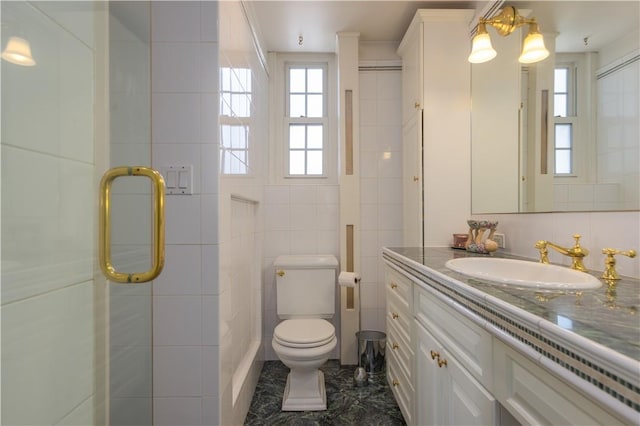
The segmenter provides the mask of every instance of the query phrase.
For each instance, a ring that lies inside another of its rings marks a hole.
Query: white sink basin
[[[587,273],[560,266],[520,260],[497,258],[470,257],[453,259],[446,262],[445,266],[453,271],[479,279],[507,285],[540,289],[575,290],[595,289],[601,286],[601,282],[595,277]]]

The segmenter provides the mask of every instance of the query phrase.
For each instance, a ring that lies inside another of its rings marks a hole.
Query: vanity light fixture
[[[11,36],[6,47],[1,54],[2,59],[17,65],[26,66],[32,66],[36,63],[32,56],[29,42],[22,38],[15,36]]]
[[[518,14],[516,8],[512,6],[506,6],[497,15],[489,19],[480,17],[477,32],[472,41],[472,50],[468,58],[469,62],[474,63],[483,63],[489,61],[494,58],[497,54],[491,43],[489,35],[486,29],[487,24],[493,26],[501,36],[506,36],[512,33],[516,29],[525,25],[529,26],[528,33],[523,43],[522,52],[518,60],[522,63],[534,63],[542,60],[549,56],[549,51],[546,49],[542,35],[539,31],[538,25],[535,18],[526,18]]]

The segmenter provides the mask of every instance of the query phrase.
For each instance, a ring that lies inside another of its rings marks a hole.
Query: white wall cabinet
[[[470,66],[467,60],[469,45],[469,24],[473,17],[473,10],[422,9],[417,11],[397,51],[403,62],[402,80],[403,148],[403,205],[406,211],[404,215],[404,242],[406,246],[441,246],[449,244],[452,233],[465,229],[470,211]]]
[[[424,207],[423,198],[422,175],[423,163],[422,158],[423,146],[422,129],[423,131],[422,109],[415,109],[407,122],[403,126],[403,143],[402,147],[403,159],[403,240],[403,245],[419,247],[423,246],[423,211]]]
[[[418,23],[412,24],[405,34],[403,41],[398,50],[398,52],[402,58],[402,124],[405,125],[413,116],[416,111],[422,109],[423,99],[423,26]]]

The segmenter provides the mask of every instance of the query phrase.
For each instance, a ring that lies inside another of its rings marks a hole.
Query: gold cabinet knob
[[[417,109],[421,108],[421,104],[419,102],[415,102],[414,104],[414,108]]]
[[[446,359],[438,359],[438,364],[439,368],[442,368],[443,366],[447,367],[447,363]]]
[[[392,382],[392,384],[395,388],[396,387],[400,385],[400,382],[397,380],[395,378]]]
[[[392,314],[392,318],[395,319],[396,319],[400,316],[396,313],[394,311]]]
[[[276,272],[278,276],[283,277],[285,275],[285,271],[284,270],[280,270]]]
[[[399,345],[397,343],[393,343],[392,348],[394,351],[398,349]]]
[[[395,289],[399,286],[397,284],[392,282],[390,285],[391,289]]]
[[[433,350],[431,350],[430,353],[432,360],[436,359],[437,357],[439,360],[440,355],[439,353]]]
[[[419,177],[417,176],[413,176],[413,180],[414,182],[418,182],[419,181]]]

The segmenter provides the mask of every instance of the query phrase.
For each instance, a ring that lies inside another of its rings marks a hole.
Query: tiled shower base
[[[289,369],[279,361],[265,361],[263,369],[245,421],[245,425],[327,425],[406,425],[383,373],[371,379],[368,386],[356,387],[353,383],[354,366],[345,366],[341,367],[338,360],[330,360],[320,369],[324,372],[327,392],[327,411],[291,412],[281,412],[282,397]]]

